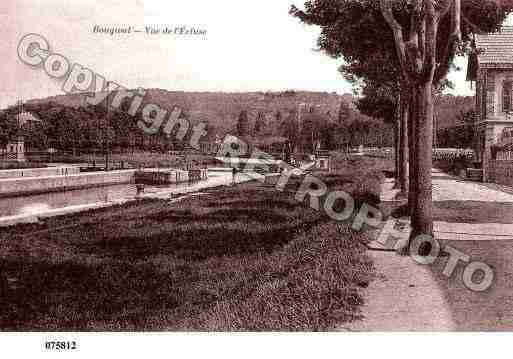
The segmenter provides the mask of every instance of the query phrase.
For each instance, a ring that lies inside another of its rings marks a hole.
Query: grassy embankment
[[[363,301],[358,291],[372,280],[372,264],[365,254],[366,234],[352,232],[348,223],[334,223],[323,214],[295,201],[294,196],[300,180],[295,178],[283,192],[255,183],[216,189],[203,195],[172,204],[164,201],[147,201],[65,217],[49,219],[40,224],[25,225],[3,230],[0,236],[0,252],[1,296],[0,327],[5,330],[318,330],[326,330],[358,318],[358,308]],[[342,189],[353,194],[358,203],[366,202],[375,203],[385,164],[375,158],[346,161],[339,159],[335,174],[320,175],[332,189]]]

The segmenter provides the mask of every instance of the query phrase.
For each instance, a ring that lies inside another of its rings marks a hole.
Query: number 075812
[[[45,349],[48,350],[73,350],[77,349],[77,345],[75,341],[46,341],[45,344]]]

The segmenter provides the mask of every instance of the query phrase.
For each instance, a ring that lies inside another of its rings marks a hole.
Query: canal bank
[[[26,195],[30,195],[60,191],[64,191],[102,186],[107,186],[117,184],[131,183],[137,170],[123,170],[119,171],[84,173],[79,173],[68,175],[37,176],[31,177],[24,177],[0,179],[0,197],[10,197]]]
[[[0,170],[0,179],[12,179],[30,177],[37,177],[60,176],[74,175],[80,173],[80,168],[76,166],[58,166],[54,167],[34,168],[18,169],[4,170]]]
[[[42,194],[0,199],[0,227],[10,226],[22,223],[34,223],[44,218],[65,215],[100,208],[112,206],[142,199],[153,199],[176,200],[177,197],[194,195],[208,189],[212,189],[217,187],[249,182],[258,180],[265,183],[275,182],[280,173],[272,173],[264,174],[253,172],[240,172],[233,176],[232,171],[222,168],[209,168],[208,173],[208,178],[194,182],[177,183],[159,186],[145,186],[144,192],[139,193],[135,184],[131,183],[103,186],[96,186],[91,188],[51,192]],[[310,168],[312,164],[308,164],[292,170],[292,175],[301,175]]]
[[[64,215],[122,204],[143,199],[159,199],[174,200],[178,197],[194,195],[203,190],[215,188],[221,186],[232,185],[233,178],[231,173],[216,171],[207,179],[196,182],[179,183],[163,186],[146,186],[144,193],[138,193],[135,184],[116,185],[111,186],[51,193],[21,197],[0,199],[0,227],[4,227],[24,223],[36,223],[40,220],[47,218]],[[235,183],[243,183],[255,180],[262,175],[248,173],[235,176]]]
[[[0,171],[0,198],[42,194],[47,193],[73,190],[132,183],[151,185],[165,185],[195,181],[206,180],[208,177],[208,169],[200,169],[183,170],[175,169],[140,169],[120,170],[104,172],[80,172],[79,168],[75,167],[59,167],[52,169],[37,169],[30,171],[20,170]]]

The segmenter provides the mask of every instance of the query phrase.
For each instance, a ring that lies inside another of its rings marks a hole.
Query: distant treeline
[[[229,133],[254,140],[286,139],[300,150],[308,151],[319,144],[325,149],[334,149],[357,145],[389,147],[393,145],[393,128],[379,119],[373,119],[359,113],[353,104],[353,97],[349,95],[340,96],[335,94],[287,91],[282,93],[253,93],[239,94],[170,92],[161,90],[147,90],[146,102],[156,103],[169,110],[176,106],[183,110],[183,116],[193,125],[199,122],[206,122],[208,135],[202,141],[213,142]],[[116,148],[120,150],[154,150],[158,151],[179,150],[186,147],[189,137],[177,142],[173,132],[169,137],[161,131],[153,136],[145,133],[136,125],[141,118],[140,112],[133,117],[126,112],[127,108],[116,111],[107,111],[104,105],[94,106],[86,104],[83,95],[67,95],[31,101],[25,104],[25,110],[34,114],[42,122],[24,126],[22,131],[30,148],[37,150],[51,148],[67,151],[93,151]],[[0,146],[4,144],[16,134],[16,107],[0,111]]]

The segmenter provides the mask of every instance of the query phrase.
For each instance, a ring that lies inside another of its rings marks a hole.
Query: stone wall
[[[487,178],[488,182],[491,182],[504,185],[513,185],[513,161],[491,160],[488,167],[487,172]]]
[[[27,177],[40,177],[59,176],[72,175],[80,173],[80,168],[71,166],[66,166],[62,167],[54,167],[40,168],[22,169],[0,170],[0,179],[14,178]]]
[[[161,185],[186,182],[191,181],[196,181],[208,179],[208,169],[176,170],[178,169],[166,170],[146,169],[135,172],[135,183],[139,184],[157,185]]]
[[[139,184],[158,185],[162,185],[176,183],[180,183],[189,181],[189,172],[184,170],[166,170],[144,169],[146,170],[137,171],[135,174],[135,183]]]
[[[101,186],[117,184],[129,183],[133,180],[136,170],[124,170],[122,171],[100,172],[90,173],[86,173],[64,176],[40,177],[30,177],[3,179],[0,180],[0,197],[31,194],[43,193]]]
[[[208,169],[194,169],[188,171],[188,175],[190,180],[193,181],[205,180],[208,179]]]

